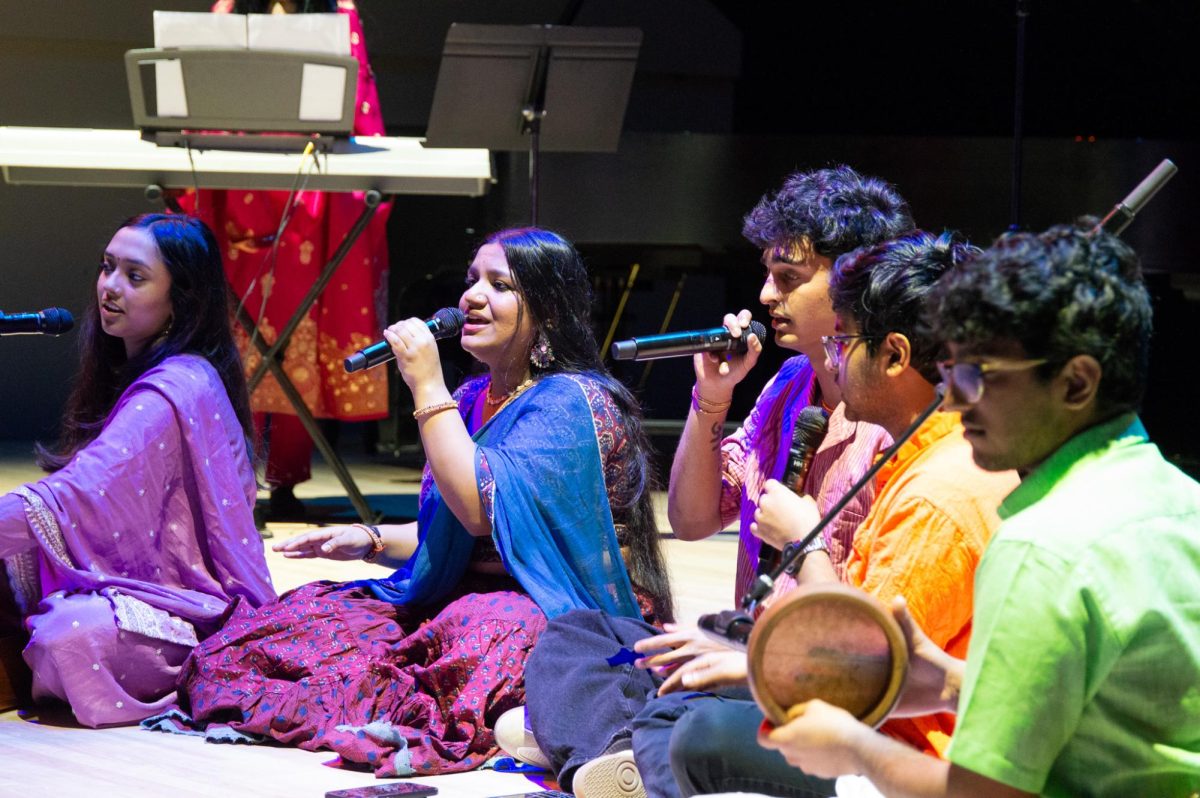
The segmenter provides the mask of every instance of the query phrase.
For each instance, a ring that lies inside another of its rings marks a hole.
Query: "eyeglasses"
[[[1049,362],[1046,358],[1021,360],[992,360],[984,362],[961,362],[941,361],[937,363],[938,370],[948,389],[952,388],[965,403],[970,404],[978,402],[982,397],[984,390],[984,375],[991,372],[1004,372],[1025,370],[1039,366]]]
[[[822,337],[822,342],[826,356],[833,371],[837,371],[840,367],[845,349],[845,342],[860,339],[866,340],[879,339],[883,336],[875,335],[832,335]]]

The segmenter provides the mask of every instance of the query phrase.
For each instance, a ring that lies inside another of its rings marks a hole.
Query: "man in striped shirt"
[[[672,470],[669,511],[676,537],[692,540],[708,537],[740,517],[738,572],[735,595],[738,599],[752,580],[760,551],[760,540],[751,533],[758,497],[769,480],[784,477],[796,419],[804,408],[824,406],[830,414],[828,429],[803,482],[806,508],[813,514],[826,512],[861,475],[890,440],[882,428],[846,419],[834,375],[825,369],[821,337],[834,331],[827,283],[834,258],[856,248],[888,239],[913,228],[906,204],[892,186],[843,166],[791,175],[777,193],[764,197],[746,218],[742,234],[760,249],[766,273],[759,298],[769,311],[776,344],[796,353],[769,382],[741,429],[722,440],[731,391],[753,368],[764,344],[753,337],[747,355],[725,359],[702,355],[695,358],[697,381],[690,412]],[[693,629],[669,627],[663,636],[650,626],[580,611],[554,620],[527,665],[528,712],[538,744],[558,774],[561,786],[583,796],[607,794],[616,783],[629,795],[643,794],[633,759],[630,724],[663,680],[626,662],[609,667],[604,658],[647,637],[652,648],[669,647],[676,662],[719,647]],[[838,579],[854,530],[869,510],[873,489],[854,499],[829,528],[824,542],[832,556],[806,567],[800,578]],[[642,775],[666,777],[653,793],[674,790],[674,781],[663,767],[652,767]],[[725,318],[727,326],[738,334],[749,321],[749,311]],[[561,706],[588,706],[588,712],[564,717]],[[633,782],[614,779],[618,771],[633,776]]]

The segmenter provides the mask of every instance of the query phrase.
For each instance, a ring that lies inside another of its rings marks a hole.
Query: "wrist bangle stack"
[[[458,405],[454,400],[431,405],[413,411],[413,418],[419,421],[447,410],[453,409],[457,409]]]
[[[692,407],[697,413],[715,415],[723,413],[729,409],[731,405],[731,399],[724,402],[715,402],[702,398],[699,394],[696,386],[694,385],[691,393]]]
[[[362,557],[364,561],[371,562],[384,550],[384,542],[379,529],[375,526],[364,524],[353,524],[353,526],[365,530],[371,539],[372,549]]]

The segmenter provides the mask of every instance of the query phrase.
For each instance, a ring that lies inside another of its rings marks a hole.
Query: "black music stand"
[[[358,61],[352,57],[274,51],[173,49],[169,50],[136,50],[126,53],[126,69],[135,121],[145,138],[161,145],[218,149],[301,149],[310,143],[323,150],[347,138],[353,126]],[[364,522],[376,523],[382,516],[371,509],[340,457],[326,439],[299,392],[282,368],[282,356],[293,334],[373,216],[383,198],[379,191],[366,191],[362,212],[274,342],[268,345],[242,303],[238,305],[237,318],[261,356],[261,363],[247,381],[251,394],[269,371],[275,378],[316,447],[342,484],[354,509]],[[306,64],[343,72],[340,118],[323,122],[300,118]],[[149,82],[154,62],[174,59],[182,62],[189,113],[186,117],[161,117],[147,108],[152,94]],[[147,185],[146,198],[162,201],[176,211],[180,209],[158,184]],[[243,97],[275,96],[264,110],[250,111]],[[241,93],[226,90],[236,75]],[[252,135],[227,135],[218,131],[248,132]]]
[[[447,35],[426,136],[426,147],[479,147],[493,150],[528,151],[532,225],[538,222],[539,152],[616,152],[643,34],[636,28],[613,28],[452,24]]]

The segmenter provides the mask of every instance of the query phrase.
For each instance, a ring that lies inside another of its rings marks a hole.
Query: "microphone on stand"
[[[389,343],[385,340],[371,345],[346,358],[344,362],[345,371],[349,373],[373,367],[394,360],[395,356]],[[457,308],[442,308],[434,313],[432,317],[425,322],[435,339],[443,339],[459,334],[465,322],[465,315]]]
[[[7,314],[0,311],[0,335],[25,334],[42,334],[56,336],[71,330],[75,323],[72,315],[67,309],[54,307],[45,309],[39,312]]]
[[[1163,159],[1153,171],[1147,176],[1092,229],[1092,235],[1102,231],[1118,235],[1132,222],[1137,214],[1176,173],[1179,168],[1169,159]]]
[[[824,438],[828,428],[828,414],[820,405],[804,407],[796,417],[786,469],[780,481],[795,494],[804,495],[803,485],[814,456]],[[772,572],[778,565],[783,552],[762,541],[759,553],[757,575]]]
[[[749,334],[755,334],[761,343],[767,340],[766,326],[757,321],[751,321],[747,329],[739,336],[735,337],[724,327],[639,337],[612,343],[611,353],[613,360],[628,360],[641,361],[693,355],[702,352],[730,352],[743,353],[747,350]]]

